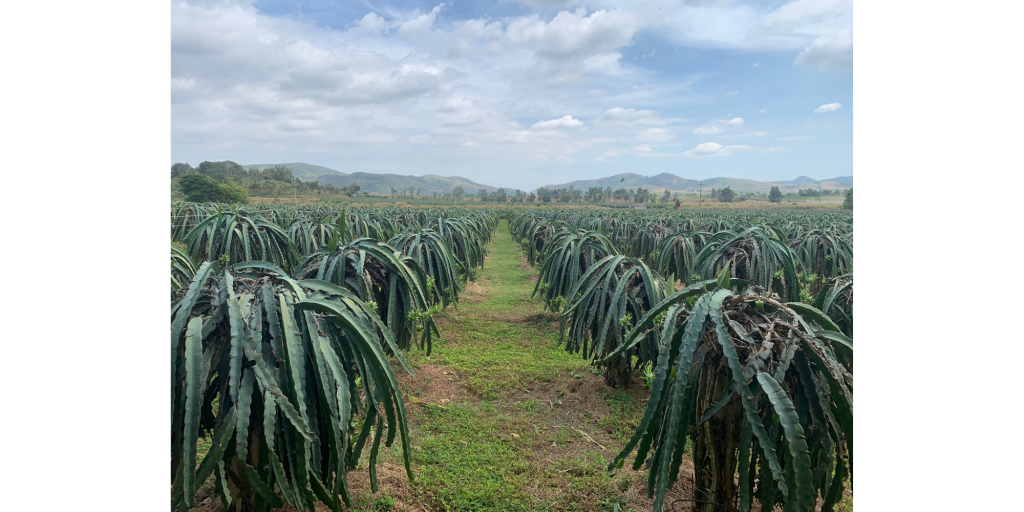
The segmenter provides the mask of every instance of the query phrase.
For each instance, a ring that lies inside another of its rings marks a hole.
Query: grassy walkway
[[[579,357],[554,346],[558,338],[558,315],[542,312],[542,302],[529,298],[537,276],[509,235],[507,222],[501,221],[489,246],[486,263],[476,282],[470,284],[457,310],[449,309],[439,320],[443,339],[436,343],[431,357],[415,351],[408,356],[415,366],[416,377],[400,376],[410,413],[415,482],[408,482],[401,467],[397,443],[385,455],[379,473],[382,493],[370,495],[364,470],[349,475],[363,495],[358,508],[365,510],[581,510],[650,510],[642,474],[626,470],[609,477],[604,469],[640,421],[647,390],[616,391],[606,388],[599,373]]]

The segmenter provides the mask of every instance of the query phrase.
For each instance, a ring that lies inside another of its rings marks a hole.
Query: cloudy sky
[[[728,0],[639,0],[627,1],[503,0],[472,2],[297,0],[193,0],[172,2],[172,159],[197,165],[202,160],[231,160],[241,163],[307,162],[346,172],[459,175],[490,185],[527,189],[546,184],[632,172],[648,175],[670,172],[689,179],[724,176],[760,179],[790,179],[802,174],[817,178],[852,174],[852,5],[850,0],[802,0],[775,2]]]

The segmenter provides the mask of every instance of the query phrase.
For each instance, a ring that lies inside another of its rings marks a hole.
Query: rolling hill
[[[684,178],[668,173],[663,173],[653,176],[647,176],[631,173],[626,173],[589,180],[579,180],[557,185],[546,185],[546,188],[567,188],[572,187],[585,190],[597,186],[604,188],[609,187],[613,190],[621,188],[632,188],[643,187],[659,193],[665,190],[673,192],[695,192],[700,189],[702,180],[704,189],[729,187],[736,192],[763,192],[773,186],[778,186],[784,192],[794,192],[800,188],[813,188],[835,189],[852,187],[852,176],[840,177],[819,181],[803,176],[793,180],[773,182],[765,182],[746,179],[721,177],[698,180]]]
[[[834,178],[829,178],[821,180],[817,180],[803,175],[795,179],[791,180],[783,180],[776,182],[783,184],[801,185],[816,184],[827,182],[831,182],[846,183],[852,186],[852,176],[841,176]]]
[[[435,192],[442,194],[451,193],[455,187],[462,186],[466,194],[475,194],[482,188],[490,192],[497,190],[497,187],[480,184],[459,176],[447,177],[436,175],[415,176],[407,175],[367,173],[363,172],[346,173],[318,165],[297,162],[281,164],[291,168],[294,176],[305,181],[317,180],[320,185],[332,184],[337,187],[341,187],[358,184],[362,190],[375,195],[389,195],[392,189],[407,191],[411,186],[417,189],[417,194],[431,194]],[[251,164],[242,166],[246,171],[254,168],[263,169],[273,167],[278,164]]]
[[[442,194],[451,193],[454,187],[462,186],[466,195],[477,193],[481,188],[490,191],[497,191],[497,187],[480,184],[462,177],[444,177],[436,175],[415,176],[391,174],[381,174],[356,172],[351,174],[329,175],[319,176],[318,181],[321,186],[329,183],[337,187],[347,186],[353,184],[358,184],[362,190],[375,195],[385,195],[390,194],[392,188],[403,191],[408,191],[410,186],[417,189],[417,194],[431,194],[435,192]]]
[[[294,176],[304,181],[310,181],[318,179],[321,175],[346,175],[344,173],[325,167],[310,164],[295,162],[297,163],[288,163],[280,164],[290,168],[293,172]],[[279,164],[250,164],[241,166],[247,171],[254,169],[264,169],[273,167]]]

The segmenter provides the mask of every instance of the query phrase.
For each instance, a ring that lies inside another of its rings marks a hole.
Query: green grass
[[[544,313],[540,301],[530,298],[535,281],[529,277],[536,273],[532,268],[523,268],[523,254],[514,244],[507,230],[507,223],[502,221],[488,247],[488,258],[485,268],[479,271],[478,281],[484,286],[487,300],[474,303],[462,301],[457,309],[451,308],[442,317],[447,320],[446,331],[455,335],[454,340],[439,347],[432,359],[465,375],[469,389],[486,400],[494,400],[515,391],[543,384],[551,384],[591,368],[586,361],[555,346],[559,333],[550,326],[560,318],[552,313]]]
[[[588,399],[571,388],[600,379],[585,360],[558,347],[558,315],[543,312],[541,300],[531,298],[536,272],[525,265],[522,253],[509,236],[506,220],[500,223],[488,248],[486,267],[480,270],[477,279],[483,291],[439,315],[444,340],[436,342],[431,358],[413,350],[407,357],[418,368],[436,365],[453,374],[444,376],[462,389],[465,398],[453,403],[429,403],[416,397],[438,383],[422,384],[420,378],[411,378],[405,392],[413,410],[412,426],[413,470],[412,496],[397,497],[408,503],[425,503],[430,510],[473,511],[517,511],[556,510],[575,511],[644,510],[642,506],[627,503],[623,490],[639,481],[639,474],[609,476],[604,468],[638,422],[644,407],[624,392],[604,389],[589,399],[610,407],[602,412],[580,411],[580,405],[570,409],[568,401]],[[398,444],[382,452],[384,461],[401,464]],[[580,429],[603,445],[604,451],[583,438]]]

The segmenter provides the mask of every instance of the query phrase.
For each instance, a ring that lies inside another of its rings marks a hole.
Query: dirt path
[[[578,356],[554,346],[558,338],[558,315],[542,312],[542,302],[531,298],[537,272],[527,265],[519,247],[511,240],[506,221],[502,221],[487,247],[488,256],[476,282],[470,284],[457,309],[449,309],[439,321],[443,339],[436,343],[431,357],[413,351],[409,358],[415,365],[416,377],[400,376],[410,413],[415,482],[407,483],[396,446],[390,450],[380,471],[382,493],[370,496],[365,469],[349,473],[354,489],[363,494],[358,509],[431,510],[650,510],[643,473],[624,469],[611,477],[604,471],[640,420],[648,391],[640,387],[626,391],[605,388],[601,375]],[[675,492],[684,492],[687,482],[680,482]]]

